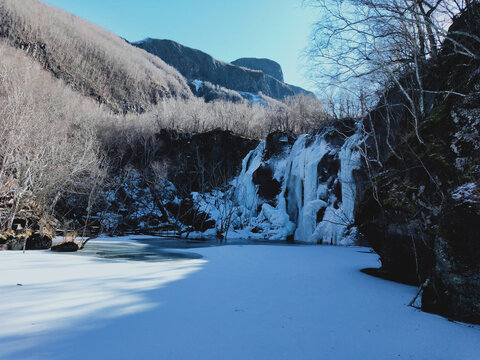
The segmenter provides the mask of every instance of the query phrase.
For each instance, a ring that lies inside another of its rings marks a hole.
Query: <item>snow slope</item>
[[[370,360],[407,359],[443,360],[480,359],[480,328],[449,321],[439,316],[422,313],[406,305],[416,292],[415,288],[361,274],[360,269],[379,265],[377,256],[362,248],[322,246],[230,245],[190,250],[202,254],[205,258],[158,262],[104,260],[82,256],[42,252],[0,252],[0,359],[72,359],[251,359],[366,359]]]

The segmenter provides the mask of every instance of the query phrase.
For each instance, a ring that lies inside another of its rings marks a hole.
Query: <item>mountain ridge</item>
[[[206,81],[230,90],[257,94],[261,93],[274,99],[282,101],[288,97],[302,94],[315,96],[314,94],[299,87],[289,85],[266,72],[259,69],[261,66],[254,66],[251,61],[248,64],[241,61],[242,66],[236,65],[240,59],[230,63],[216,59],[204,51],[186,46],[172,40],[166,39],[160,39],[146,38],[143,40],[130,43],[160,58],[168,64],[176,69],[190,82],[197,80]],[[277,64],[277,76],[283,78],[283,73],[279,64],[269,59],[256,59],[256,62],[267,60],[269,64]]]

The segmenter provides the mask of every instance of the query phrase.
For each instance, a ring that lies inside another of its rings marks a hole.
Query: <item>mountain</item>
[[[21,49],[27,54],[35,59],[46,69],[81,93],[94,99],[116,113],[143,112],[166,97],[180,97],[187,98],[193,96],[185,80],[180,73],[160,59],[130,44],[121,38],[95,25],[57,8],[45,4],[37,0],[1,0],[0,5],[0,37],[6,40],[9,45]]]
[[[55,7],[45,4],[38,0],[1,0],[0,5],[0,37],[9,46],[19,49],[35,60],[55,77],[62,80],[71,88],[103,105],[110,111],[117,114],[138,113],[148,112],[164,98],[193,98],[194,94],[208,101],[219,99],[232,102],[241,102],[245,100],[251,103],[274,104],[274,99],[279,100],[305,91],[288,85],[269,74],[282,78],[281,66],[268,59],[252,59],[243,65],[264,70],[251,69],[219,61],[204,52],[183,46],[172,41],[148,39],[133,46],[129,42],[106,30]]]
[[[191,83],[195,81],[208,82],[227,89],[243,93],[257,94],[261,93],[276,100],[283,100],[287,97],[301,93],[314,95],[305,90],[296,87],[292,87],[282,81],[283,75],[280,65],[268,59],[252,59],[246,60],[239,59],[242,66],[217,60],[205,52],[185,46],[171,40],[147,39],[132,44],[160,58],[168,64],[175,68]]]

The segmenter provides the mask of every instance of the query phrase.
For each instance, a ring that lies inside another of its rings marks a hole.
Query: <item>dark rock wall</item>
[[[192,191],[205,192],[225,184],[233,178],[240,170],[242,161],[249,151],[256,147],[258,141],[235,135],[229,131],[215,130],[198,134],[184,134],[173,131],[165,130],[156,135],[158,146],[158,157],[168,159],[168,178],[183,195],[187,195]]]
[[[93,213],[100,219],[102,228],[109,233],[118,234],[129,232],[152,233],[173,226],[176,230],[180,224],[202,232],[213,225],[206,214],[198,210],[192,198],[192,192],[206,193],[211,190],[224,187],[238,174],[244,157],[257,146],[258,141],[235,135],[229,131],[215,130],[204,133],[195,134],[164,129],[153,135],[147,145],[140,139],[130,142],[128,147],[112,144],[107,155],[112,166],[109,177],[113,183],[105,189],[104,201],[100,202]],[[155,164],[163,164],[162,173],[155,172]]]
[[[422,305],[425,310],[439,313],[461,320],[480,323],[480,259],[479,244],[480,204],[478,195],[480,179],[480,60],[457,53],[458,44],[467,39],[452,31],[467,32],[480,36],[480,6],[473,5],[469,12],[455,21],[451,29],[452,36],[458,38],[453,42],[446,42],[438,59],[429,63],[424,82],[426,88],[437,90],[435,95],[425,95],[425,102],[431,110],[419,125],[419,140],[412,124],[412,120],[403,110],[393,108],[389,124],[385,121],[386,117],[381,109],[372,113],[366,122],[375,133],[370,140],[371,155],[370,184],[365,184],[364,199],[357,213],[357,223],[381,258],[383,271],[393,278],[411,283],[422,284],[428,279],[428,285],[423,294]],[[384,101],[391,104],[398,103],[399,96],[393,89]],[[468,41],[467,46],[480,55],[480,43],[476,49],[473,41]],[[455,95],[451,90],[464,95]]]

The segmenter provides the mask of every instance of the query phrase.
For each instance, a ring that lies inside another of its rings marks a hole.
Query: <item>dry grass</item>
[[[0,36],[6,38],[11,45],[20,48],[40,62],[42,66],[64,80],[76,90],[104,104],[117,113],[136,112],[143,112],[166,97],[180,97],[187,98],[193,96],[183,77],[173,68],[166,64],[160,59],[142,50],[132,46],[119,37],[97,26],[59,9],[45,4],[37,0],[0,0]]]

